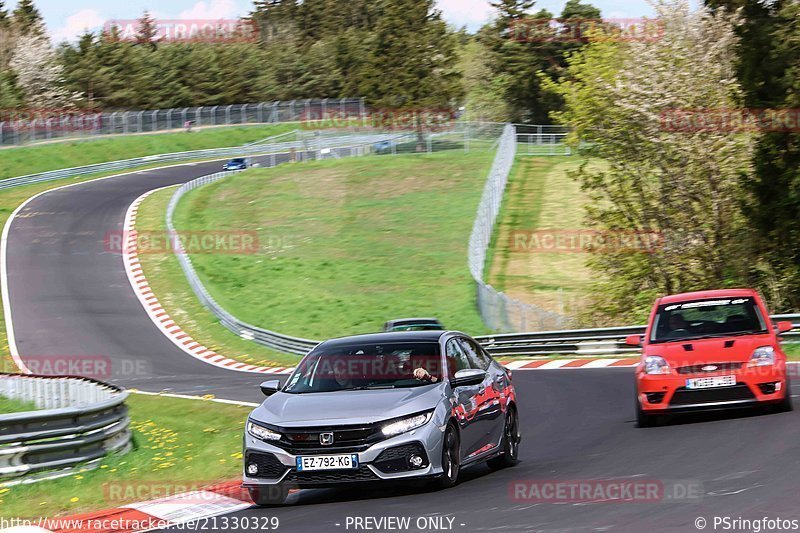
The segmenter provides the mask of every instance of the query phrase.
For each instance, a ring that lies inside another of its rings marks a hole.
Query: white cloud
[[[210,0],[210,2],[200,1],[189,9],[183,11],[178,15],[178,19],[209,20],[215,20],[237,18],[246,13],[238,4],[235,0]]]
[[[444,19],[448,22],[459,27],[465,25],[472,29],[476,29],[480,26],[489,21],[494,14],[494,8],[490,5],[488,0],[438,0],[438,8],[442,11]]]
[[[64,40],[73,40],[82,34],[86,30],[95,30],[103,26],[105,20],[95,9],[83,9],[66,18],[64,25],[50,34],[55,43]]]

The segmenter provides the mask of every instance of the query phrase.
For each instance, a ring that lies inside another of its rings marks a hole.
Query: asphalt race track
[[[426,491],[414,487],[326,489],[300,491],[290,496],[286,506],[267,509],[253,508],[231,516],[243,517],[278,516],[282,532],[320,532],[357,531],[352,525],[347,529],[347,517],[411,516],[411,531],[420,531],[412,525],[419,516],[454,517],[452,531],[516,532],[661,531],[698,531],[693,524],[698,517],[706,518],[710,532],[713,516],[799,518],[796,493],[800,449],[799,412],[765,415],[749,412],[704,415],[679,419],[669,426],[637,430],[633,420],[633,382],[631,370],[621,369],[518,371],[513,376],[519,393],[523,438],[520,464],[511,469],[491,473],[485,465],[462,471],[461,483],[447,491]],[[697,498],[688,502],[615,502],[580,504],[513,501],[513,483],[528,480],[547,481],[636,480],[692,487]]]
[[[257,387],[263,376],[219,369],[193,358],[178,348],[159,331],[147,315],[130,286],[120,253],[107,250],[108,232],[121,232],[126,211],[134,200],[149,190],[182,183],[221,170],[222,161],[151,170],[76,185],[44,194],[29,202],[14,219],[8,235],[7,273],[16,348],[24,362],[30,362],[31,371],[52,361],[96,361],[100,379],[147,391],[200,395],[212,393],[224,398],[258,401],[260,393]],[[109,360],[111,365],[107,376],[100,365]]]
[[[348,525],[348,517],[411,517],[414,532],[417,517],[453,518],[452,531],[516,532],[521,531],[697,531],[695,519],[704,517],[711,532],[713,516],[800,519],[797,501],[800,448],[799,413],[732,412],[685,417],[663,427],[636,429],[633,420],[633,381],[630,369],[515,371],[523,433],[520,464],[515,468],[492,473],[484,465],[463,471],[461,484],[444,492],[405,486],[308,490],[291,495],[287,505],[270,509],[252,508],[228,517],[279,517],[281,532],[365,531]],[[119,254],[104,250],[106,232],[121,230],[126,209],[138,196],[152,189],[183,182],[219,170],[220,162],[153,170],[82,184],[39,196],[21,211],[10,227],[7,262],[14,332],[20,357],[33,364],[37,357],[103,356],[111,359],[116,372],[107,380],[153,392],[165,390],[183,394],[212,394],[224,398],[258,402],[261,375],[226,371],[194,359],[167,340],[149,319],[130,287]],[[514,499],[514,483],[530,480],[545,481],[628,480],[646,481],[690,490],[689,501],[664,498],[649,502],[557,503]],[[201,523],[195,530],[222,530],[222,521],[216,527]]]

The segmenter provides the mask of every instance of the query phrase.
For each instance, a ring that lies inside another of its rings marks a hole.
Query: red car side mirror
[[[790,331],[794,329],[794,324],[790,321],[781,321],[777,323],[777,328],[779,333],[785,333]]]
[[[625,343],[626,345],[631,346],[635,346],[637,347],[642,345],[642,339],[641,335],[631,335],[627,337],[626,336]]]

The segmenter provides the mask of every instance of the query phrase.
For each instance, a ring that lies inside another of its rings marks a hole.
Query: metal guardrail
[[[227,311],[213,298],[200,279],[192,263],[191,257],[181,247],[178,239],[174,251],[189,283],[198,298],[205,307],[220,320],[221,324],[235,334],[243,338],[284,353],[304,355],[317,345],[319,341],[290,336],[255,326],[237,318]],[[319,143],[315,150],[292,154],[301,160],[321,157],[324,149],[330,150],[331,154],[336,151],[335,157],[369,154],[373,146],[360,144],[349,147],[337,146],[343,142],[355,140],[352,136],[329,138]],[[178,188],[171,198],[167,208],[166,223],[168,231],[172,234],[177,234],[173,218],[175,210],[182,197],[190,191],[230,176],[233,172],[220,172],[190,181]],[[290,160],[290,155],[284,152],[282,158],[275,156],[267,166],[271,167]],[[375,138],[370,138],[374,145]]]
[[[328,115],[362,117],[366,112],[364,98],[342,98],[338,99],[312,99],[152,110],[140,110],[105,112],[58,109],[23,111],[8,111],[0,114],[0,147],[55,140],[77,140],[99,136],[120,135],[174,130],[185,128],[191,123],[191,127],[277,123],[319,119]]]
[[[299,143],[281,143],[272,145],[272,158],[263,166],[270,167],[291,160],[307,160],[327,157],[359,156],[372,153],[393,154],[416,151],[421,146],[427,152],[436,151],[436,142],[446,142],[448,138],[463,140],[467,151],[470,138],[474,140],[495,138],[503,125],[461,123],[449,131],[426,134],[421,137],[417,132],[399,131],[388,133],[374,133],[342,135],[327,132],[309,134]],[[217,317],[222,325],[240,337],[284,353],[304,355],[321,341],[312,340],[286,335],[250,324],[239,319],[227,311],[213,298],[200,279],[189,255],[182,250],[178,241],[174,249],[177,258],[190,285],[201,303]],[[167,208],[166,223],[168,231],[172,234],[180,233],[174,226],[173,216],[179,202],[187,192],[230,176],[232,172],[222,172],[195,179],[181,186],[173,195]],[[299,151],[278,155],[275,150],[288,148]]]
[[[642,351],[638,348],[625,345],[625,338],[630,335],[644,335],[646,326],[636,326],[525,333],[501,334],[475,337],[493,356],[534,356],[567,355],[585,356],[637,354]],[[788,343],[800,343],[800,314],[772,315],[772,321],[793,321],[796,330],[780,335]]]
[[[129,393],[118,387],[83,377],[61,377],[9,374],[0,374],[0,395],[16,400],[34,403],[39,410],[19,413],[0,414],[0,481],[40,472],[69,469],[104,457],[112,453],[126,453],[131,446],[128,412],[125,402]]]

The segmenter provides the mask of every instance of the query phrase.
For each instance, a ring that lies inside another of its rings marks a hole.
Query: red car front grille
[[[675,368],[679,374],[696,374],[720,372],[732,371],[740,369],[744,363],[738,362],[728,362],[724,363],[707,363]]]

